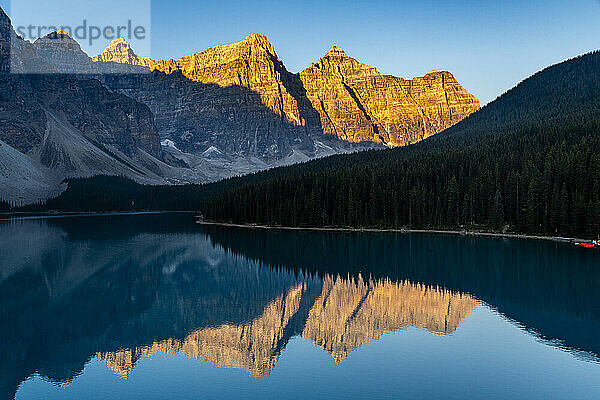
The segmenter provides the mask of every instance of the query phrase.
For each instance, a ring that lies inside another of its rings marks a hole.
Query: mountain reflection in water
[[[433,289],[407,282],[395,283],[389,281],[371,282],[350,279],[334,278],[328,275],[321,281],[308,278],[271,302],[260,316],[249,322],[238,324],[229,324],[196,330],[181,340],[171,338],[136,348],[98,354],[116,373],[126,376],[131,370],[138,358],[163,352],[180,353],[193,357],[207,360],[217,365],[244,368],[252,375],[263,376],[268,375],[277,362],[277,358],[286,342],[293,336],[302,335],[331,353],[336,362],[342,362],[351,351],[381,336],[386,332],[412,326],[426,329],[433,333],[442,334],[452,333],[466,315],[479,305],[478,301],[467,295],[454,294],[445,290]]]
[[[0,222],[0,379],[0,396],[12,399],[20,383],[37,373],[55,382],[70,382],[94,356],[103,359],[118,374],[127,376],[140,358],[163,352],[174,352],[206,360],[216,365],[242,368],[257,376],[269,375],[291,337],[302,336],[331,354],[335,362],[341,362],[354,350],[389,332],[414,327],[439,335],[451,334],[483,301],[540,338],[595,361],[600,350],[595,334],[600,326],[600,283],[596,269],[599,255],[556,243],[473,238],[437,235],[348,234],[262,231],[198,226],[186,215],[158,215],[150,216],[110,216]]]

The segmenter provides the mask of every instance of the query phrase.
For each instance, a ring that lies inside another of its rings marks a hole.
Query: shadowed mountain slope
[[[30,44],[16,35],[6,14],[0,8],[0,140],[4,148],[0,162],[0,198],[17,202],[30,202],[45,198],[64,189],[59,183],[66,177],[106,174],[124,175],[145,183],[165,183],[161,169],[163,154],[153,115],[148,107],[124,95],[109,91],[101,82],[81,76],[59,73],[52,64],[48,63],[39,43]],[[31,67],[45,72],[40,74],[27,73]],[[78,65],[79,59],[69,63],[63,58],[67,67]],[[80,47],[73,41],[76,47],[71,53],[79,55]],[[50,38],[44,38],[39,41],[49,46]]]

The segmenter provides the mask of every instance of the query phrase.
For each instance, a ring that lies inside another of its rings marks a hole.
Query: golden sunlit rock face
[[[122,38],[115,39],[101,54],[93,58],[94,61],[125,63],[133,65],[143,66],[169,74],[179,72],[192,81],[207,84],[214,84],[224,87],[236,85],[247,88],[259,94],[263,105],[275,113],[286,117],[289,123],[300,125],[304,124],[296,97],[290,93],[291,75],[285,68],[277,56],[273,47],[264,35],[253,34],[246,37],[243,41],[227,45],[220,45],[209,48],[202,52],[183,57],[177,60],[154,60],[137,56],[126,41]]]
[[[123,38],[115,39],[94,61],[125,63],[146,67],[169,74],[179,72],[191,81],[218,85],[223,87],[235,85],[247,88],[258,94],[263,105],[292,125],[304,127],[307,133],[312,135],[327,134],[352,142],[372,141],[392,146],[401,146],[416,142],[433,135],[455,124],[480,108],[478,100],[461,86],[449,71],[433,71],[424,76],[408,80],[390,75],[384,75],[377,70],[350,57],[336,45],[321,59],[298,74],[291,74],[279,59],[273,47],[264,35],[254,34],[237,43],[212,47],[202,52],[172,60],[159,61],[138,57]],[[220,99],[214,98],[215,104],[219,104]]]
[[[424,76],[409,80],[381,73],[376,69],[351,58],[340,47],[334,46],[323,58],[300,73],[300,78],[315,109],[319,112],[324,133],[333,135],[352,142],[373,141],[393,146],[401,146],[416,142],[440,132],[458,122],[479,109],[479,101],[459,84],[450,72],[444,71],[433,71]]]
[[[267,376],[276,364],[279,354],[292,335],[299,334],[310,340],[330,353],[336,362],[342,362],[351,351],[381,337],[384,333],[412,326],[425,329],[434,334],[448,334],[454,332],[465,317],[479,306],[480,302],[470,296],[407,282],[371,281],[335,278],[326,275],[323,282],[321,293],[311,305],[303,323],[296,332],[291,324],[292,319],[300,314],[303,297],[310,295],[307,283],[298,285],[269,304],[260,317],[239,325],[230,324],[194,331],[182,340],[168,339],[156,342],[148,346],[98,354],[118,375],[127,376],[139,358],[160,353],[178,353],[191,357],[206,360],[218,366],[241,368],[256,376]]]
[[[134,65],[147,67],[153,69],[154,67],[155,61],[149,58],[138,57],[124,38],[120,37],[113,40],[105,50],[99,55],[92,58],[93,62],[111,62]]]

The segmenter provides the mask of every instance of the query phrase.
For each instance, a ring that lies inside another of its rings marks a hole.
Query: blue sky
[[[151,55],[154,59],[175,58],[202,50],[209,46],[237,41],[249,34],[258,32],[267,35],[288,69],[296,73],[317,60],[334,44],[344,48],[349,55],[386,73],[409,78],[422,75],[433,69],[450,70],[462,84],[485,104],[530,75],[546,66],[583,53],[600,48],[600,2],[596,0],[493,1],[489,0],[462,0],[450,1],[432,0],[410,1],[374,0],[370,1],[338,0],[326,1],[306,0],[287,3],[271,0],[257,2],[234,0],[205,2],[188,0],[151,0]],[[2,7],[7,9],[9,0],[0,0]]]

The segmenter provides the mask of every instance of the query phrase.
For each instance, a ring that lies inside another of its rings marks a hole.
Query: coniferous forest
[[[420,228],[453,229],[460,228],[518,232],[533,234],[597,237],[600,230],[600,54],[595,52],[549,68],[533,76],[454,127],[424,142],[405,148],[330,158],[310,163],[310,167],[291,167],[289,172],[267,180],[230,189],[208,202],[204,208],[205,218],[218,221],[290,226],[337,227]]]
[[[204,185],[168,186],[151,187],[137,184],[124,178],[104,177],[70,180],[68,189],[58,197],[27,210],[103,211],[112,210],[200,210],[206,219],[221,222],[252,223],[282,226],[439,229],[475,229],[549,235],[563,235],[596,238],[600,233],[600,52],[595,52],[548,68],[531,77],[460,123],[440,134],[410,147],[335,156]]]
[[[5,201],[0,200],[0,212],[9,211],[11,207],[10,208],[10,203],[9,203]]]

